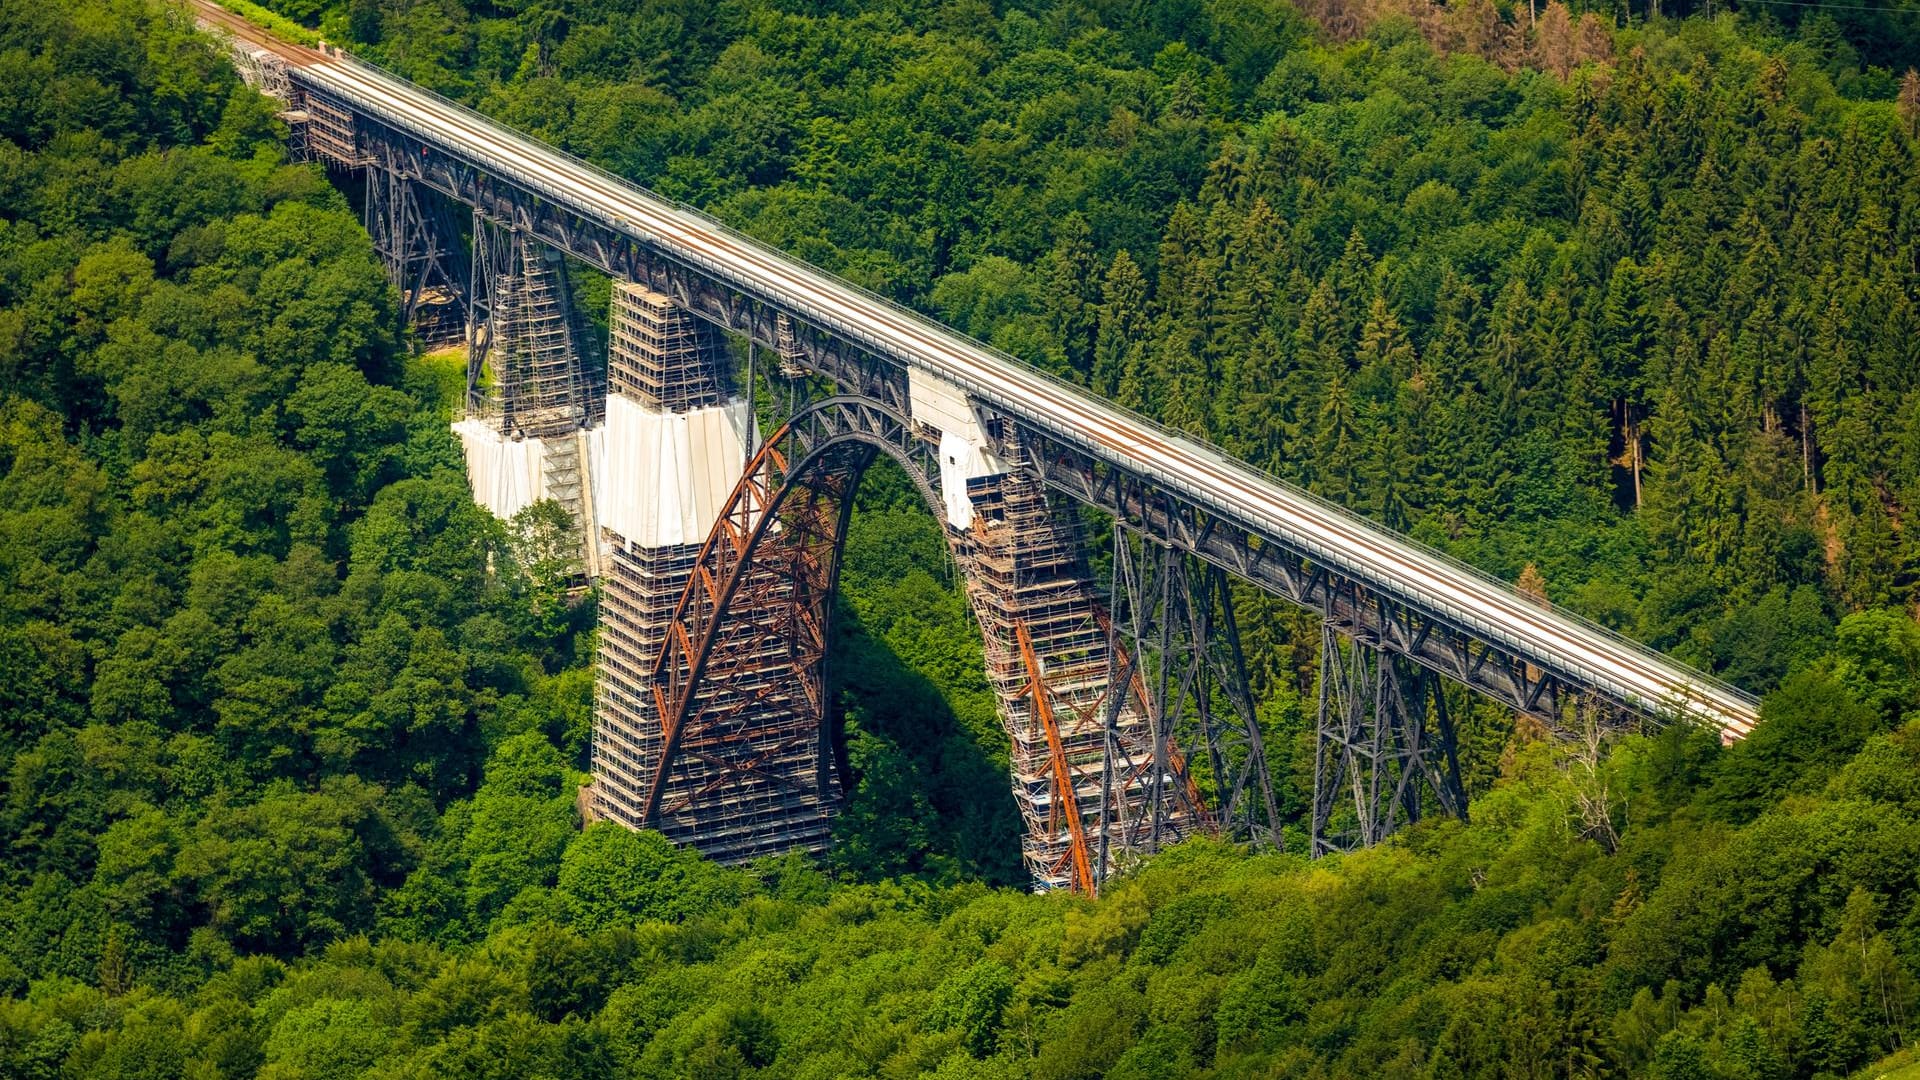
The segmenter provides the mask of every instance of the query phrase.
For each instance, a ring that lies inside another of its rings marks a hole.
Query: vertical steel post
[[[1315,780],[1310,842],[1313,856],[1371,846],[1432,810],[1464,819],[1467,801],[1459,778],[1454,733],[1446,708],[1442,684],[1433,672],[1357,639],[1344,644],[1330,623],[1323,623],[1315,755]],[[1351,796],[1351,817],[1340,810],[1346,796]]]

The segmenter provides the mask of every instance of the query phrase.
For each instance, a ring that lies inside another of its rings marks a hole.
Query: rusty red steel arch
[[[910,419],[866,397],[836,396],[809,405],[786,423],[753,456],[696,559],[651,672],[651,688],[664,738],[642,808],[642,825],[656,824],[676,757],[690,748],[726,775],[754,771],[755,759],[725,760],[725,741],[707,738],[724,732],[728,721],[758,703],[751,695],[724,697],[702,691],[776,664],[793,679],[772,684],[800,688],[814,730],[817,795],[832,793],[836,763],[828,714],[826,670],[832,608],[854,493],[867,468],[884,452],[899,461],[936,514],[942,505],[930,478],[939,476],[930,451],[919,461]],[[755,619],[728,619],[737,604],[756,614]],[[768,687],[768,679],[736,681]]]
[[[811,795],[827,801],[847,779],[845,762],[837,755],[829,710],[827,672],[832,610],[854,494],[866,471],[883,452],[900,463],[937,519],[945,520],[937,455],[909,417],[870,398],[842,395],[817,401],[798,412],[756,452],[693,563],[649,676],[663,741],[640,812],[644,828],[722,787],[729,777],[749,775],[792,788],[792,775],[754,769],[770,756],[796,753],[799,738],[812,738],[815,769]],[[1089,894],[1095,890],[1092,847],[1073,799],[1074,772],[1056,744],[1050,778],[1056,815],[1064,812],[1073,843],[1063,858],[1071,861],[1073,888]],[[737,720],[761,705],[767,693],[794,693],[805,707],[783,741],[755,749]],[[1058,742],[1045,678],[1021,627],[1017,628],[1032,706],[1051,740]],[[1175,797],[1186,805],[1203,832],[1215,829],[1177,747],[1169,740],[1164,761],[1177,775]],[[700,759],[711,779],[668,800],[676,759],[683,754]],[[1120,654],[1121,693],[1145,711],[1149,706],[1140,674],[1130,658]],[[1127,784],[1139,779],[1131,774],[1155,767],[1151,757],[1130,765],[1115,761]],[[753,687],[749,693],[723,693],[725,687]]]

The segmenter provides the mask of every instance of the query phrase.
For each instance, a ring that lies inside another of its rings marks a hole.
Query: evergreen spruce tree
[[[1135,364],[1134,356],[1145,348],[1150,322],[1147,281],[1127,252],[1123,249],[1114,258],[1103,280],[1093,360],[1092,379],[1094,390],[1106,396],[1114,396],[1125,373]]]
[[[1042,294],[1049,325],[1061,343],[1071,366],[1084,379],[1090,377],[1101,301],[1098,262],[1092,243],[1091,231],[1084,216],[1076,211],[1062,220],[1054,247],[1047,260]]]

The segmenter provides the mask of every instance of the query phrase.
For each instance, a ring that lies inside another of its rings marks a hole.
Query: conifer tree
[[[1076,211],[1062,220],[1055,245],[1047,260],[1042,291],[1049,325],[1062,344],[1071,366],[1085,378],[1091,373],[1096,332],[1099,324],[1100,287],[1097,255],[1093,248],[1091,231],[1084,216]]]
[[[1123,376],[1135,363],[1134,356],[1145,347],[1149,328],[1148,291],[1146,279],[1128,253],[1123,249],[1114,258],[1103,280],[1092,371],[1094,389],[1105,395],[1115,394]]]

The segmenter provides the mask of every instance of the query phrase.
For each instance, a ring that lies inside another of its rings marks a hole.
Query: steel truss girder
[[[1235,838],[1264,846],[1281,846],[1281,820],[1250,688],[1226,572],[1116,524],[1114,529],[1111,604],[1116,681],[1128,685],[1150,719],[1156,750],[1206,762],[1214,786],[1211,813],[1184,765],[1178,771],[1189,776],[1188,792],[1178,793],[1200,817]],[[1119,706],[1108,708],[1109,729]]]
[[[1564,697],[1576,692],[1624,712],[1642,711],[1632,704],[1603,695],[1575,672],[1557,670],[1492,643],[1413,598],[1395,593],[1391,582],[1354,580],[1317,565],[1311,552],[1257,525],[1212,512],[1184,492],[1101,458],[1070,433],[1055,434],[1010,414],[1000,417],[1000,430],[1009,435],[1016,424],[1033,453],[1029,472],[1063,493],[1109,513],[1162,543],[1189,552],[1295,604],[1320,612],[1351,637],[1405,656],[1514,709],[1557,722]],[[459,154],[391,129],[372,117],[356,113],[356,151],[377,165],[409,172],[418,182],[529,232],[591,266],[663,293],[704,318],[831,379],[842,394],[870,397],[904,415],[909,414],[903,368],[809,324],[807,315],[747,286],[722,286],[701,268],[610,225],[569,210]],[[301,87],[308,98],[352,114],[356,111],[315,87]]]
[[[1468,807],[1459,776],[1454,733],[1441,684],[1434,673],[1395,654],[1355,642],[1344,648],[1331,625],[1323,625],[1316,732],[1314,795],[1309,839],[1312,856],[1376,845],[1402,825],[1419,820],[1429,806],[1464,820]]]
[[[989,429],[1018,429],[1018,438],[1030,448],[1031,467],[1048,485],[1107,513],[1133,531],[1201,559],[1297,605],[1320,613],[1324,620],[1349,638],[1405,657],[1519,711],[1555,723],[1566,688],[1579,686],[1579,681],[1540,667],[1490,644],[1441,615],[1334,572],[1285,540],[1204,510],[1180,492],[1102,460],[1058,437],[1002,416]]]

